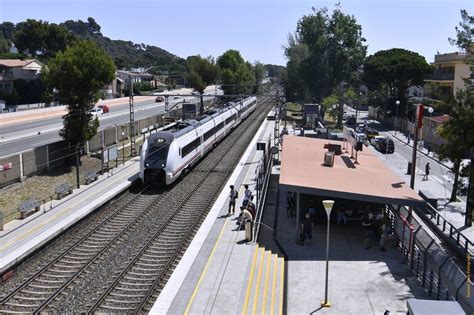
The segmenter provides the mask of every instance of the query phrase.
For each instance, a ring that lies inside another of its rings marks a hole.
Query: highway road
[[[53,117],[36,119],[26,122],[13,123],[0,126],[0,157],[11,155],[63,139],[59,135],[59,130],[63,127],[62,117],[58,116]],[[106,128],[117,124],[121,124],[129,121],[129,107],[128,103],[112,105],[109,113],[100,115],[99,117],[100,125],[100,129]],[[161,114],[165,112],[165,103],[155,103],[154,100],[143,100],[139,101],[135,101],[135,119],[138,120],[143,118]],[[189,102],[195,102],[199,101],[199,97],[180,97],[176,99],[170,96],[169,104],[170,108],[184,101]],[[205,93],[214,95],[214,88],[207,88]],[[106,104],[107,100],[102,102]]]

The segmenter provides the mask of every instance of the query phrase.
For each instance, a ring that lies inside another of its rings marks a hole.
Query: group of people
[[[244,186],[245,189],[243,198],[242,203],[240,207],[240,212],[236,220],[237,225],[243,226],[244,219],[248,219],[253,220],[256,214],[256,207],[253,201],[254,197],[252,194],[252,192],[246,183]],[[236,202],[238,198],[238,191],[235,189],[234,185],[230,185],[229,203],[228,216],[235,214]]]
[[[385,251],[386,249],[385,245],[387,241],[392,235],[392,230],[390,222],[380,211],[374,215],[371,211],[363,217],[362,224],[364,228],[365,234],[364,244],[364,248],[367,249],[371,248],[374,242],[379,242],[380,250]]]

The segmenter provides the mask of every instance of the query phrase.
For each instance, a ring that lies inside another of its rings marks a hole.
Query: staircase
[[[256,246],[254,253],[242,309],[242,314],[283,314],[285,263],[284,258],[278,256],[267,250],[263,247]]]

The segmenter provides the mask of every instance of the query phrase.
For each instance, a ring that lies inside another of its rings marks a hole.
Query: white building
[[[43,65],[38,61],[34,59],[27,59],[23,60],[17,59],[0,59],[0,67],[7,68],[12,76],[14,80],[19,79],[23,79],[27,81],[38,79],[40,75]]]

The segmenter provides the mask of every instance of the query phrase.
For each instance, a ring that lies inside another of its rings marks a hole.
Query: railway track
[[[112,216],[73,245],[70,249],[48,264],[0,302],[0,313],[36,313],[41,311],[56,312],[140,312],[148,310],[163,287],[210,208],[244,149],[246,142],[251,139],[267,111],[263,110],[250,116],[193,170],[184,180],[180,181],[169,190],[157,196],[146,189],[126,205],[119,208]],[[140,196],[149,197],[148,202],[142,201]]]
[[[140,221],[140,219],[153,205],[155,201],[161,197],[154,194],[147,194],[154,189],[148,186],[132,197],[127,199],[122,205],[117,205],[117,210],[100,224],[76,242],[65,252],[45,266],[33,275],[25,282],[16,289],[4,297],[0,302],[1,307],[0,313],[34,312],[50,300],[51,297],[59,293],[61,289],[69,283],[82,272],[82,270],[99,257],[109,245]]]

